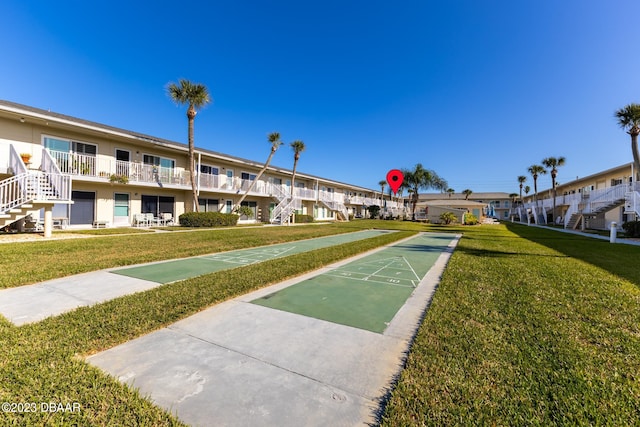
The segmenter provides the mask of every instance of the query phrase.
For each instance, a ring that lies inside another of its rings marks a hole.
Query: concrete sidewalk
[[[131,271],[170,268],[178,271],[178,264],[199,261],[208,265],[208,270],[194,274],[184,274],[171,280],[181,279],[234,267],[239,267],[239,263],[214,262],[215,258],[283,247],[297,246],[286,253],[265,255],[258,259],[248,259],[245,264],[272,259],[289,254],[297,253],[373,237],[393,231],[379,230],[365,230],[356,232],[333,235],[257,247],[241,249],[174,260],[159,261],[132,266],[120,267],[69,276],[35,284],[0,290],[0,314],[17,326],[35,322],[73,310],[79,307],[88,306],[126,295],[144,291],[160,286],[165,280],[153,280],[153,276],[139,277],[124,275]],[[164,276],[176,275],[175,271]]]
[[[400,371],[412,340],[454,248],[461,236],[455,236],[382,334],[273,309],[250,303],[256,299],[385,249],[384,247],[285,282],[243,296],[215,306],[165,328],[90,357],[88,361],[137,389],[157,404],[173,413],[188,424],[201,426],[347,426],[372,424],[376,422],[382,402]]]

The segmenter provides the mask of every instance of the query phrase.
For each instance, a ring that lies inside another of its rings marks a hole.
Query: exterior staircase
[[[336,216],[338,220],[348,221],[348,212],[346,206],[341,202],[335,200],[331,198],[323,193],[320,193],[319,201],[331,210],[336,212]]]
[[[582,221],[584,221],[583,213],[577,212],[571,215],[565,227],[566,228],[575,230],[581,222]]]
[[[287,193],[282,187],[281,185],[275,184],[271,184],[271,188],[270,193],[273,198],[278,201],[278,203],[272,212],[270,220],[270,224],[278,224],[282,225],[290,223],[292,214],[298,209],[302,208],[302,201],[297,197]]]
[[[613,209],[623,205],[624,204],[626,199],[625,198],[621,198],[613,201],[607,203],[607,204],[599,206],[594,210],[591,213],[595,215],[606,212]]]
[[[12,176],[0,182],[0,227],[5,227],[35,213],[40,209],[45,208],[45,235],[50,235],[52,226],[51,215],[52,206],[56,203],[71,203],[71,176],[60,173],[55,163],[47,151],[43,148],[42,155],[42,163],[39,170],[27,170],[26,166],[13,146],[10,145],[9,169]]]

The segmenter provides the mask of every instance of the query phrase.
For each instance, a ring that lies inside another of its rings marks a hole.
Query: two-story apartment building
[[[157,219],[178,218],[183,212],[193,211],[188,163],[188,147],[184,144],[55,113],[6,101],[0,101],[0,216],[1,226],[30,214],[44,217],[45,227],[47,223],[70,227],[103,224],[111,226],[134,225],[138,214],[145,214]],[[291,186],[292,170],[270,166],[242,203],[253,211],[252,217],[242,217],[241,221],[287,223],[294,212],[313,216],[317,220],[346,220],[352,215],[364,215],[367,205],[382,204],[381,195],[373,190],[298,171],[292,192]],[[258,175],[263,163],[196,148],[196,178],[200,211],[230,212]],[[397,202],[386,200],[387,206],[395,206]]]
[[[627,221],[636,219],[640,213],[640,196],[638,184],[632,178],[634,173],[632,162],[583,177],[560,184],[556,186],[555,198],[552,188],[543,189],[536,194],[530,194],[523,198],[523,205],[515,207],[510,214],[516,220],[539,224],[547,224],[552,222],[570,229],[609,229],[613,221],[619,224]]]

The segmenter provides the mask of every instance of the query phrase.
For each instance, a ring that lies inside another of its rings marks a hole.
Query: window
[[[233,205],[231,200],[227,200],[225,204],[225,213],[232,213],[232,209]]]
[[[199,207],[201,212],[217,212],[218,210],[219,204],[219,200],[217,199],[211,199],[199,198]]]
[[[141,195],[142,207],[142,213],[152,213],[156,217],[158,217],[160,213],[170,213],[174,214],[174,197],[161,196]]]
[[[242,172],[241,175],[241,179],[244,180],[250,180],[252,181],[256,179],[257,176],[258,175],[245,172]]]
[[[219,168],[214,166],[204,165],[200,165],[200,172],[204,174],[214,175],[218,175],[219,173]]]
[[[175,169],[175,162],[174,160],[152,155],[148,155],[144,154],[143,157],[143,163],[148,165],[159,166],[163,168]]]
[[[86,143],[49,137],[44,137],[44,146],[51,151],[58,151],[68,153],[82,154],[95,157],[97,153],[97,145]]]
[[[97,152],[97,146],[93,144],[89,144],[78,142],[72,142],[72,151],[76,153],[77,154],[83,154],[91,156],[96,156]]]
[[[238,219],[244,220],[251,219],[257,219],[257,202],[253,201],[243,201],[240,206],[246,206],[250,208],[253,212],[252,216],[250,218],[246,216],[242,216]]]
[[[97,145],[58,138],[44,137],[44,145],[56,162],[62,173],[67,173],[83,175],[95,175],[96,163]]]

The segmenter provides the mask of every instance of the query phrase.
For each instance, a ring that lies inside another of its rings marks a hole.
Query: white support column
[[[53,207],[52,205],[49,205],[45,207],[44,214],[44,238],[48,238],[52,236],[53,221],[53,215],[52,211]]]

